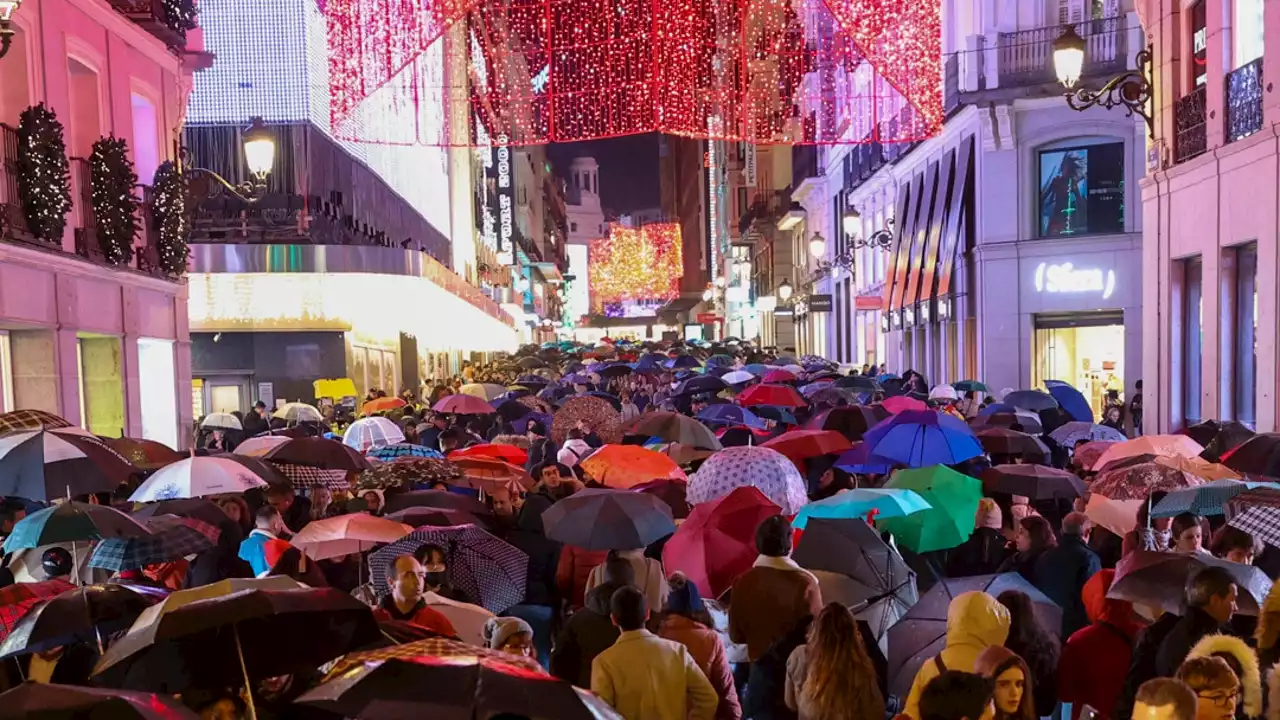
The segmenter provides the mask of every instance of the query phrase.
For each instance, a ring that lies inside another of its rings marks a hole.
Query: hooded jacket
[[[989,594],[979,591],[969,591],[961,594],[952,599],[948,609],[945,647],[937,657],[927,659],[916,674],[905,707],[906,714],[919,720],[919,703],[920,695],[927,683],[939,674],[939,664],[947,670],[971,671],[979,655],[990,646],[1003,646],[1008,636],[1010,621],[1009,611]]]
[[[1240,678],[1243,701],[1243,709],[1248,718],[1261,718],[1263,713],[1263,695],[1261,673],[1257,655],[1244,641],[1234,636],[1222,634],[1213,634],[1201,638],[1188,654],[1186,658],[1207,657],[1218,655],[1231,656],[1242,670]]]
[[[585,606],[570,617],[561,631],[550,658],[550,671],[553,676],[588,690],[591,684],[592,663],[595,657],[613,645],[620,635],[619,629],[614,625],[610,616],[610,601],[615,591],[624,585],[605,583],[595,588],[586,594]]]
[[[1086,582],[1081,593],[1081,600],[1091,624],[1072,634],[1064,644],[1058,665],[1058,700],[1072,703],[1073,720],[1079,717],[1081,707],[1086,703],[1097,710],[1101,717],[1111,717],[1123,688],[1132,658],[1133,642],[1142,625],[1135,618],[1131,603],[1106,597],[1116,573],[1112,568],[1097,573]]]
[[[981,652],[975,661],[973,672],[995,681],[999,676],[1012,667],[1017,667],[1022,671],[1024,679],[1024,692],[1018,708],[1018,712],[1012,715],[1003,714],[997,707],[996,717],[1018,720],[1037,718],[1031,678],[1031,672],[1025,660],[1015,653],[1002,646],[992,646]]]

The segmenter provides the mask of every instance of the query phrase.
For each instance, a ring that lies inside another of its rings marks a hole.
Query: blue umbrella
[[[748,372],[749,372],[758,377],[768,373],[771,369],[767,366],[759,363],[755,363],[751,364],[747,364],[743,369]]]
[[[979,413],[979,416],[986,416],[1003,412],[1012,413],[1019,409],[1012,405],[996,402],[998,403],[992,403],[983,408]]]
[[[970,427],[962,421],[949,415],[927,411],[905,411],[885,420],[864,435],[864,442],[868,447],[872,460],[878,459],[911,467],[925,467],[933,465],[953,465],[983,454],[983,449]]]
[[[676,391],[675,395],[690,395],[702,393],[717,393],[729,387],[724,381],[717,377],[709,376],[696,376],[683,382]]]
[[[892,468],[881,460],[872,458],[869,447],[865,442],[859,442],[851,449],[841,454],[835,462],[835,467],[853,474],[888,474]]]
[[[701,363],[695,358],[689,355],[680,355],[665,362],[665,367],[672,369],[684,369],[701,367]]]
[[[109,506],[69,501],[34,513],[17,522],[3,544],[4,552],[12,552],[18,549],[39,547],[45,545],[112,538],[142,537],[152,534],[148,529],[129,516]]]
[[[712,355],[705,364],[709,367],[732,367],[734,363],[734,360],[731,356],[722,354]]]
[[[1258,487],[1280,490],[1280,483],[1243,481],[1227,479],[1213,481],[1197,486],[1170,492],[1151,509],[1150,516],[1154,518],[1172,517],[1184,513],[1192,513],[1205,516],[1225,514],[1225,506],[1228,500],[1247,491]]]
[[[764,428],[766,423],[749,410],[736,405],[725,403],[710,404],[698,414],[697,419],[707,424],[744,425],[756,428]]]
[[[1081,393],[1071,385],[1061,381],[1045,381],[1046,385],[1050,394],[1067,413],[1075,420],[1092,423],[1094,419],[1092,408]]]
[[[410,457],[444,459],[443,454],[437,450],[420,445],[401,443],[372,449],[367,453],[368,457],[384,461],[391,461],[403,457]]]
[[[639,373],[657,373],[663,371],[663,364],[667,358],[657,354],[650,353],[641,356],[634,365],[634,370]]]
[[[788,408],[777,406],[761,405],[754,407],[754,412],[758,417],[773,420],[776,422],[792,425],[796,425],[800,423],[792,412]]]
[[[887,380],[901,380],[902,378],[895,374],[889,373],[879,375],[876,379],[878,383],[883,383]]]
[[[804,530],[810,518],[834,519],[853,519],[862,517],[875,510],[878,519],[901,517],[933,507],[920,494],[911,489],[893,488],[875,489],[859,488],[845,491],[826,499],[810,503],[802,508],[793,521],[793,527]]]

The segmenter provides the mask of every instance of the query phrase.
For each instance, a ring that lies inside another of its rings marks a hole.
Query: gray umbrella
[[[1058,407],[1059,403],[1051,394],[1038,390],[1020,390],[1008,394],[1000,401],[1017,408],[1036,412]]]

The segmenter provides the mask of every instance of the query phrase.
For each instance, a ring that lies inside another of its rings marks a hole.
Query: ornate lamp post
[[[10,48],[13,36],[16,32],[12,29],[11,22],[13,14],[20,8],[23,0],[0,0],[0,58],[4,57]]]
[[[1126,71],[1112,78],[1097,90],[1076,86],[1082,76],[1085,60],[1086,42],[1076,31],[1073,25],[1067,25],[1062,35],[1053,42],[1053,56],[1055,73],[1067,92],[1065,96],[1068,106],[1077,111],[1083,111],[1095,106],[1107,109],[1122,107],[1128,116],[1137,115],[1145,120],[1150,138],[1154,140],[1154,117],[1148,107],[1153,91],[1151,72],[1152,51],[1149,45],[1135,55],[1136,69]]]
[[[200,167],[184,168],[183,172],[191,179],[198,177],[205,177],[215,182],[224,190],[245,203],[254,204],[261,200],[266,194],[267,185],[266,180],[273,168],[276,149],[275,137],[261,118],[252,118],[250,127],[245,130],[242,137],[242,146],[251,179],[238,184],[233,184],[214,171]],[[178,152],[183,165],[186,165],[189,153],[185,147]]]

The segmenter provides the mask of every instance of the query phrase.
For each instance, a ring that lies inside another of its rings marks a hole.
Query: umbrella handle
[[[238,631],[238,625],[233,624],[232,628],[238,659],[245,682],[246,694],[246,701],[248,712],[249,720],[257,720],[256,710],[253,697],[253,688],[251,680],[247,672],[247,666],[244,658],[240,639]]]

